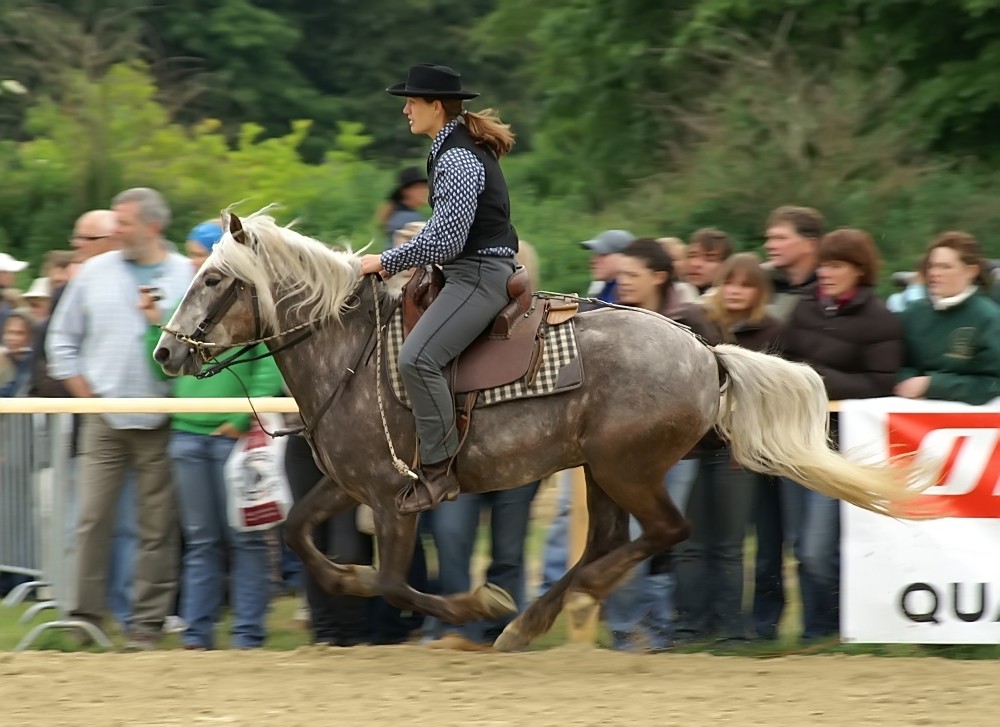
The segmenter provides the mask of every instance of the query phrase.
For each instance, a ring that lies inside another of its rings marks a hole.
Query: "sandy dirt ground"
[[[455,654],[417,646],[373,647],[345,650],[311,646],[288,652],[159,652],[143,654],[68,654],[45,652],[0,655],[0,724],[5,727],[75,725],[435,725],[531,725],[536,727],[591,725],[851,725],[996,725],[1000,708],[1000,664],[989,661],[956,661],[933,658],[887,659],[865,656],[801,656],[767,660],[703,655],[636,655],[571,645],[527,654]]]

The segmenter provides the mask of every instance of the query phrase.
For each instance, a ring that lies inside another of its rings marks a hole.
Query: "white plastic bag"
[[[227,495],[228,522],[235,530],[244,532],[268,529],[283,523],[293,502],[284,467],[285,438],[271,439],[260,427],[256,421],[252,421],[250,430],[237,441],[225,465],[224,472]],[[282,425],[262,416],[262,421],[272,431]]]

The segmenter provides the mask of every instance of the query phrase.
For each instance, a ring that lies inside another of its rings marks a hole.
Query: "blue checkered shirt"
[[[429,160],[434,166],[433,213],[423,230],[401,247],[381,253],[381,264],[389,274],[431,263],[444,263],[454,259],[460,254],[468,238],[478,205],[478,198],[485,188],[486,173],[483,165],[469,149],[451,148],[437,160],[437,155],[446,138],[461,122],[456,118],[443,127],[432,143]],[[512,257],[516,254],[512,248],[499,247],[478,251],[481,256]]]

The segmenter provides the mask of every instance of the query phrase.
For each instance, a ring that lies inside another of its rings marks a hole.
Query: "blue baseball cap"
[[[217,222],[203,222],[193,228],[187,237],[187,240],[195,242],[210,253],[214,247],[221,239],[223,235],[221,224]]]

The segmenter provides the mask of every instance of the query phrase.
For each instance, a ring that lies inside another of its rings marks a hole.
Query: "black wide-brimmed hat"
[[[387,93],[395,96],[440,99],[469,99],[477,97],[479,93],[462,88],[460,73],[449,67],[431,64],[418,64],[410,68],[406,81],[386,88]]]
[[[399,202],[402,191],[406,188],[414,184],[423,183],[427,183],[428,179],[426,173],[416,167],[406,167],[399,172],[396,184],[389,198]]]

